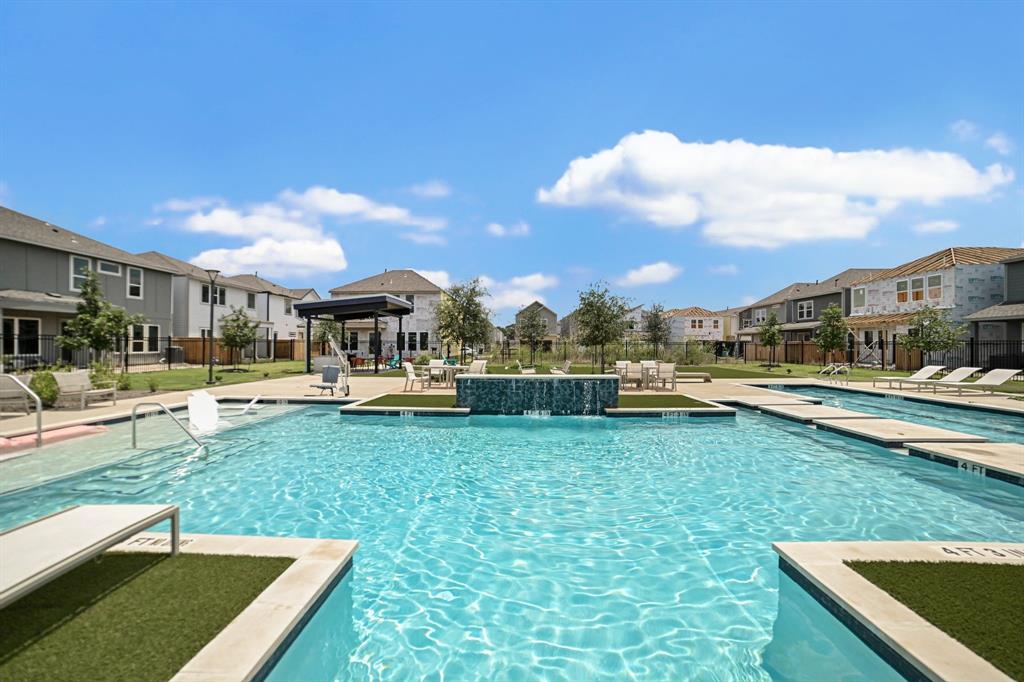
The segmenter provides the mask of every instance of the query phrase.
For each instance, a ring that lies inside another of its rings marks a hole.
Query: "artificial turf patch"
[[[698,400],[677,394],[653,395],[641,395],[619,394],[619,408],[713,408],[714,406]]]
[[[446,394],[415,394],[401,393],[385,395],[361,404],[361,406],[386,407],[440,408],[455,408],[456,395]]]
[[[233,556],[106,553],[98,559],[81,566],[0,611],[0,679],[60,681],[102,680],[167,681],[293,562],[290,558]]]
[[[939,562],[850,561],[847,565],[949,635],[956,639],[1014,679],[1024,680],[1024,612],[1021,608],[1021,587],[1024,583],[1024,565]]]

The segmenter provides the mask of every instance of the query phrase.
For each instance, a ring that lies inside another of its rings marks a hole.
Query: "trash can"
[[[168,346],[165,353],[165,360],[168,365],[179,364],[184,364],[184,349],[180,346]]]

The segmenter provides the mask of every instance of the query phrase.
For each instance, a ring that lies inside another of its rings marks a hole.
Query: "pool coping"
[[[939,463],[967,473],[997,479],[1013,485],[1024,487],[1024,455],[1021,465],[1015,469],[1001,462],[990,460],[997,453],[987,453],[979,457],[973,453],[960,451],[960,448],[968,447],[1004,449],[1011,447],[1020,448],[1024,454],[1024,444],[992,442],[980,443],[920,443],[907,443],[908,455]]]
[[[470,413],[469,408],[461,408],[401,406],[372,406],[363,404],[390,395],[394,395],[394,392],[385,392],[339,407],[338,412],[345,415],[376,415],[405,417],[410,416],[455,417],[467,417]],[[409,395],[427,395],[420,393],[413,393]],[[409,393],[404,391],[400,395]]]
[[[182,553],[228,555],[290,557],[296,560],[171,678],[172,682],[205,681],[247,681],[261,677],[274,664],[347,570],[359,543],[354,540],[204,534],[182,534],[179,544]],[[109,550],[124,552],[166,552],[170,533],[143,532]]]
[[[944,398],[940,395],[931,396],[905,393],[894,389],[831,383],[813,379],[811,383],[805,382],[788,382],[784,380],[774,382],[770,385],[794,386],[793,387],[807,386],[866,394],[929,404],[938,404],[950,407],[999,413],[1020,416],[1024,416],[1024,403],[1019,407],[1008,405],[992,405],[966,402]],[[1011,395],[1003,393],[996,395],[1005,396],[1009,401]],[[852,382],[856,384],[868,382]]]
[[[821,430],[835,433],[848,437],[876,444],[886,448],[903,448],[912,443],[982,443],[989,442],[989,438],[936,427],[919,425],[904,420],[881,417],[874,415],[866,415],[861,418],[819,418],[812,420],[811,425]],[[924,434],[909,434],[905,436],[891,434],[877,433],[879,429],[883,430],[897,424],[904,425],[912,429],[928,431]],[[861,426],[875,427],[875,433],[870,432]],[[858,422],[867,422],[866,426]]]
[[[911,561],[994,563],[1024,563],[1024,543],[980,542],[778,542],[771,545],[779,557],[780,570],[795,581],[859,638],[906,678],[942,681],[1011,680],[1006,674],[846,565],[848,560]]]

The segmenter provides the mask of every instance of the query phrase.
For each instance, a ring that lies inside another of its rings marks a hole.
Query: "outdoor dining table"
[[[431,372],[435,370],[441,370],[444,376],[443,385],[448,388],[454,388],[454,379],[457,374],[468,370],[470,366],[460,365],[442,365],[444,366],[430,368]]]

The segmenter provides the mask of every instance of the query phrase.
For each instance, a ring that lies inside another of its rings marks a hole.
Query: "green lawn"
[[[214,374],[217,385],[230,385],[304,374],[305,365],[304,361],[257,362],[251,365],[240,365],[240,372],[232,371],[231,367],[215,367]],[[208,376],[208,369],[203,367],[128,374],[132,390],[150,390],[150,381],[155,382],[157,391],[172,391],[196,389],[205,387]],[[353,375],[361,377],[401,377],[405,375],[404,370],[388,370],[375,375],[371,372],[360,372]]]
[[[715,406],[698,400],[677,394],[660,394],[643,395],[619,394],[619,407],[624,408],[711,408]]]
[[[163,682],[170,678],[292,563],[292,559],[261,557],[109,553],[78,568],[0,611],[0,679],[61,681],[100,680],[123,680]]]
[[[1014,679],[1024,680],[1024,611],[1020,607],[1020,590],[1024,582],[1024,565],[981,564],[956,562],[870,562],[854,561],[846,564],[933,624],[968,647]]]
[[[416,394],[402,393],[385,395],[361,404],[365,406],[382,407],[435,407],[448,408],[455,407],[456,395]]]

